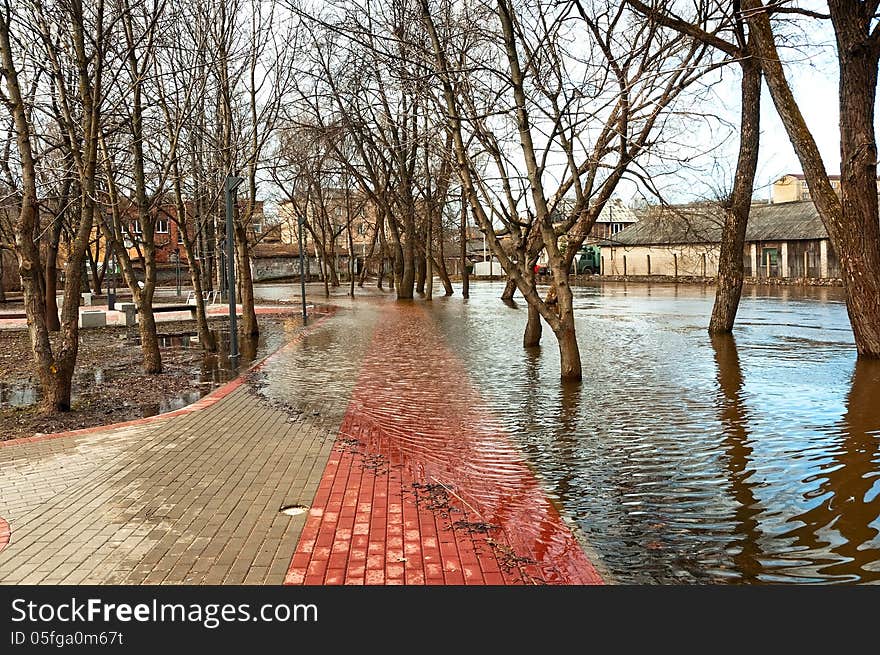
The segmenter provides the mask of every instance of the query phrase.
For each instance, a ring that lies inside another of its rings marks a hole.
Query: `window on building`
[[[157,218],[155,225],[155,232],[158,234],[169,234],[169,222],[167,218]]]
[[[362,236],[366,235],[367,233],[367,223],[362,221],[359,225],[358,230],[358,234]]]
[[[612,223],[611,226],[611,235],[615,235],[624,229],[625,225],[621,223]]]
[[[134,219],[131,224],[131,228],[130,230],[131,234],[136,235],[142,235],[142,228],[138,219]]]
[[[177,234],[177,243],[179,244],[183,244],[184,242],[183,236],[184,232],[182,227],[178,227]]]
[[[254,222],[253,224],[253,228],[254,234],[261,234],[263,231],[263,227],[262,223],[258,222]]]

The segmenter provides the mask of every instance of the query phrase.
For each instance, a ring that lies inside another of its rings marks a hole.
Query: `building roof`
[[[620,198],[614,198],[606,203],[596,220],[596,223],[635,223],[639,220],[633,210],[626,206]]]
[[[293,245],[275,242],[261,242],[251,247],[251,255],[256,258],[295,258],[299,256],[299,250],[298,245]],[[309,246],[305,249],[309,256],[315,256],[315,250],[314,246]]]
[[[639,219],[633,210],[626,206],[621,198],[613,198],[605,204],[596,220],[596,223],[636,223]],[[574,202],[564,198],[559,204],[559,211],[564,214],[570,215]]]
[[[724,221],[724,212],[716,203],[650,209],[645,213],[639,222],[623,230],[610,239],[603,240],[602,245],[656,245],[716,243],[720,242]],[[752,206],[746,235],[746,242],[827,239],[827,233],[814,205],[810,200],[777,204],[756,204]]]

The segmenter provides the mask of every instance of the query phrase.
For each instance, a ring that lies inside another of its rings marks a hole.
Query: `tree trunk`
[[[528,302],[527,307],[528,316],[526,326],[523,337],[523,346],[527,348],[539,347],[542,334],[542,326],[540,314],[537,308],[532,304]]]
[[[424,291],[426,300],[432,300],[433,292],[433,277],[434,273],[433,269],[432,242],[433,233],[432,226],[433,220],[429,213],[426,232],[424,261],[425,263],[425,272]]]
[[[743,0],[754,42],[774,104],[801,164],[813,200],[826,228],[841,265],[846,295],[846,302],[859,356],[880,358],[880,229],[878,215],[876,170],[877,149],[873,127],[878,55],[876,44],[869,40],[870,19],[864,16],[862,3],[834,1],[829,4],[836,37],[840,72],[839,83],[841,151],[841,200],[831,186],[818,148],[792,93],[779,57],[766,8],[760,0]]]
[[[355,263],[356,261],[354,253],[354,246],[352,232],[351,220],[349,220],[347,228],[348,245],[349,253],[349,293],[350,297],[354,298],[355,292]]]
[[[416,274],[415,253],[415,229],[408,226],[406,238],[403,248],[402,267],[399,280],[397,282],[397,299],[401,300],[412,299],[414,296],[415,278]]]
[[[877,172],[877,149],[874,128],[875,101],[878,71],[877,46],[866,48],[843,28],[838,35],[840,65],[841,204],[842,220],[838,228],[835,246],[844,272],[844,282],[847,293],[847,307],[859,355],[880,359],[880,221],[878,217]]]
[[[326,299],[330,297],[329,268],[328,258],[326,252],[322,248],[322,260],[320,269],[322,273],[322,278],[324,286],[325,295]]]
[[[6,303],[7,301],[5,290],[4,279],[4,264],[5,252],[0,248],[0,303]]]
[[[193,287],[196,305],[196,316],[197,332],[200,343],[204,351],[211,352],[216,352],[217,348],[216,340],[208,325],[205,304],[203,295],[204,291],[202,285],[203,276],[199,262],[193,255],[191,243],[186,247],[189,266],[190,278]]]
[[[91,271],[92,292],[96,295],[101,295],[101,285],[99,277],[98,263],[96,255],[92,253],[91,248],[88,248],[86,252],[87,256],[87,261],[89,268]]]
[[[46,252],[47,256],[44,274],[45,280],[46,324],[48,330],[55,332],[60,331],[59,311],[57,303],[57,259],[61,230],[61,218],[55,215],[53,224],[49,232],[49,241]]]
[[[250,266],[250,260],[249,245],[246,231],[240,220],[236,220],[234,228],[236,243],[236,258],[238,269],[238,279],[240,283],[242,311],[241,331],[245,337],[254,337],[259,335],[259,327],[255,310],[255,305],[253,283]]]
[[[555,305],[555,312],[559,319],[552,322],[551,326],[557,339],[560,355],[561,379],[568,381],[576,381],[581,380],[582,372],[579,350],[576,334],[573,305],[573,295],[570,286],[567,282],[567,276],[559,276],[558,267],[554,267],[554,281],[545,303],[551,306]]]
[[[745,238],[758,159],[760,135],[760,110],[761,72],[758,63],[747,60],[742,62],[740,147],[733,188],[727,209],[721,242],[715,300],[709,327],[709,334],[731,333],[735,322],[743,284],[743,257]]]
[[[452,296],[454,293],[454,289],[450,280],[445,260],[444,243],[444,237],[442,219],[438,221],[438,257],[434,259],[435,267],[444,287],[444,296]]]
[[[564,325],[554,332],[558,342],[560,357],[561,379],[568,381],[578,381],[582,379],[582,373],[581,362],[574,324],[572,316],[568,320],[564,321]]]
[[[425,295],[425,288],[427,272],[427,263],[426,258],[423,254],[416,255],[416,292],[421,295]]]
[[[501,296],[501,300],[506,301],[511,301],[515,295],[516,287],[516,282],[512,278],[508,278],[504,289]]]
[[[159,347],[155,317],[151,306],[147,303],[142,303],[142,307],[139,315],[139,333],[142,347],[143,369],[146,374],[157,374],[162,372],[162,366],[161,353]]]

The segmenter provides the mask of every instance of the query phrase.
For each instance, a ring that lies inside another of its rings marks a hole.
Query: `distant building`
[[[587,239],[605,239],[610,238],[627,228],[637,223],[639,219],[635,212],[624,204],[622,200],[618,198],[614,198],[605,205],[600,213],[589,234]]]
[[[647,211],[637,223],[601,243],[600,266],[601,274],[608,276],[680,276],[713,277],[717,275],[721,236],[724,222],[723,210],[716,204],[696,204],[684,206],[659,208]],[[814,204],[808,201],[792,201],[787,203],[752,205],[743,254],[744,274],[759,279],[776,278],[838,278],[840,274],[839,262]]]
[[[789,173],[774,181],[771,188],[771,203],[776,204],[791,202],[807,201],[811,200],[810,192],[804,175],[799,173]],[[839,195],[841,187],[840,175],[829,175],[828,179],[835,192]],[[880,178],[878,178],[877,187],[880,193]]]

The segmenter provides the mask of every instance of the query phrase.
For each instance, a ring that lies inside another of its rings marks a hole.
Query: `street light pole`
[[[243,178],[227,175],[225,185],[226,217],[226,253],[228,281],[227,286],[227,294],[229,309],[230,333],[230,359],[238,358],[239,354],[237,328],[236,297],[234,236],[233,215],[233,204],[236,190],[240,184],[244,182]]]
[[[181,294],[180,262],[180,248],[175,248],[173,253],[174,257],[174,261],[176,265],[176,295],[179,297]]]
[[[304,250],[304,240],[303,236],[304,222],[301,214],[298,218],[298,231],[299,253],[299,263],[301,294],[303,325],[307,324],[306,290],[305,283]]]

